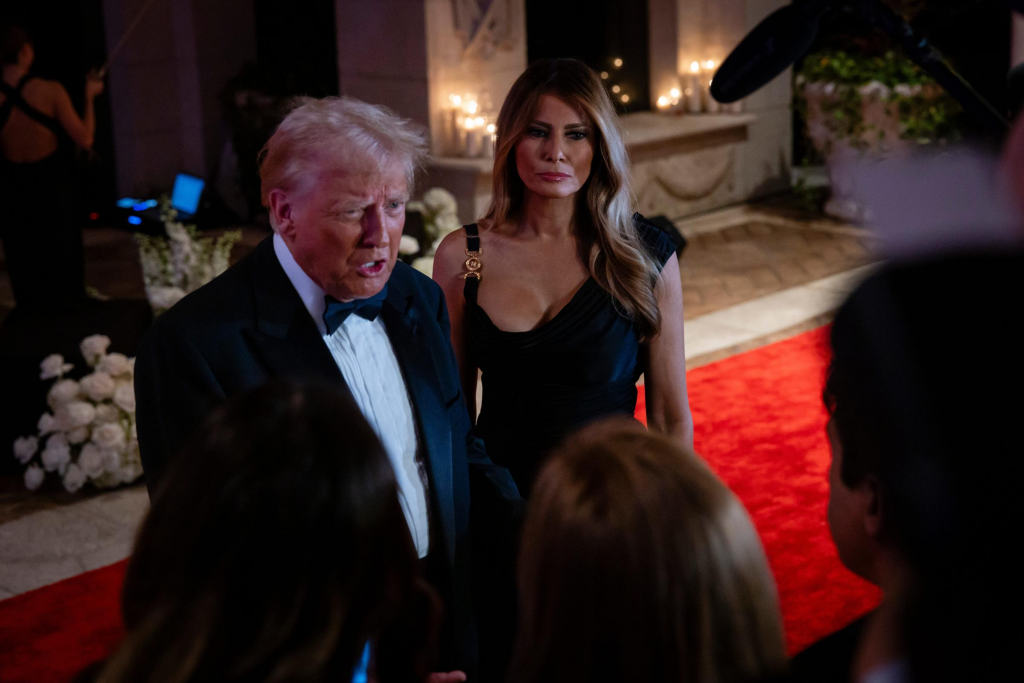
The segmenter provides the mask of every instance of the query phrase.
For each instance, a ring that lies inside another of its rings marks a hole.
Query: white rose
[[[414,237],[410,235],[402,235],[399,248],[399,254],[404,255],[410,255],[419,252],[420,248],[419,241]]]
[[[108,336],[98,335],[90,335],[82,341],[80,345],[81,352],[86,361],[89,365],[95,367],[105,353],[111,342]]]
[[[96,406],[96,414],[94,422],[96,424],[100,424],[113,422],[117,422],[120,418],[120,412],[116,406],[104,403],[100,405]]]
[[[457,213],[458,206],[455,197],[449,192],[443,188],[439,187],[429,189],[423,194],[422,202],[432,214],[437,215],[448,213]]]
[[[99,477],[105,473],[107,469],[107,458],[105,452],[92,443],[84,445],[78,459],[78,464],[84,472],[91,480]]]
[[[22,437],[15,440],[13,446],[14,454],[21,464],[26,464],[31,459],[38,449],[38,439],[34,436]]]
[[[94,406],[88,402],[75,400],[77,401],[71,401],[63,405],[58,409],[57,418],[62,427],[67,430],[71,430],[91,424],[96,415],[96,410]]]
[[[432,276],[434,257],[430,256],[426,256],[415,259],[411,265],[415,269],[431,278]]]
[[[115,473],[119,471],[122,465],[122,457],[124,450],[120,447],[112,448],[99,449],[103,458],[104,470],[109,473]]]
[[[41,454],[41,459],[46,471],[57,471],[62,475],[70,462],[70,447],[64,435],[62,434],[54,434],[49,437],[45,447]]]
[[[55,383],[51,388],[48,394],[48,403],[53,409],[79,397],[80,393],[80,387],[78,383],[73,380],[67,379],[62,379]]]
[[[136,404],[134,388],[131,382],[118,383],[113,399],[115,404],[127,413],[134,413],[136,409]]]
[[[80,490],[87,480],[87,477],[83,469],[76,464],[70,464],[66,472],[63,477],[63,483],[64,487],[70,494]]]
[[[46,435],[58,429],[58,423],[53,414],[45,413],[40,418],[37,424],[37,427],[40,435]]]
[[[152,287],[146,290],[152,308],[165,310],[170,308],[185,296],[186,292],[178,287]]]
[[[51,354],[44,359],[40,365],[41,372],[40,379],[45,380],[59,378],[65,373],[72,369],[73,365],[69,363],[65,363],[62,355],[58,354]]]
[[[126,465],[120,470],[119,475],[122,483],[130,483],[138,479],[142,475],[143,471],[141,465],[131,463]]]
[[[96,427],[93,431],[92,438],[92,442],[102,448],[116,448],[124,445],[126,440],[125,431],[119,423],[104,423]]]
[[[133,366],[125,355],[120,353],[112,353],[102,357],[96,369],[111,376],[119,376],[128,374],[132,371]]]
[[[45,479],[45,473],[43,469],[37,465],[31,465],[25,470],[24,477],[25,487],[32,491],[37,490]]]
[[[88,426],[82,426],[67,432],[66,435],[69,444],[80,444],[88,440],[90,436],[90,431]]]
[[[80,380],[80,388],[95,402],[103,401],[113,397],[116,388],[116,384],[113,378],[105,372],[98,370],[88,375]]]

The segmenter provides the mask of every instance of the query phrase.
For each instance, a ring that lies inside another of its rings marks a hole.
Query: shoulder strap
[[[465,263],[466,271],[463,275],[465,281],[464,290],[464,296],[468,304],[472,306],[476,306],[479,285],[482,277],[482,263],[480,256],[482,252],[477,223],[464,226],[467,245],[466,249],[467,259]]]
[[[7,97],[3,105],[0,105],[0,127],[5,125],[13,107],[17,107],[29,117],[58,135],[63,131],[57,120],[43,113],[26,101],[22,94],[23,87],[32,77],[26,74],[18,83],[16,87],[12,88],[5,83],[0,82],[0,88]]]

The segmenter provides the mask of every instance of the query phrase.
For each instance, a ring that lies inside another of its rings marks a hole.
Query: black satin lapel
[[[390,296],[382,308],[381,315],[394,351],[402,369],[418,420],[426,462],[431,475],[431,485],[442,520],[441,529],[447,539],[446,548],[450,554],[455,547],[451,537],[455,528],[454,501],[452,487],[452,457],[451,426],[434,364],[419,327],[406,310],[399,310]]]
[[[337,386],[347,394],[349,391],[338,366],[305,308],[296,312],[295,318],[284,337],[259,331],[248,331],[246,335],[254,351],[266,366],[270,375],[300,381],[315,381],[324,382]]]

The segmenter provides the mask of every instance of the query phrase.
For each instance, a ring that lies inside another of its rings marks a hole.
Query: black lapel
[[[255,328],[246,335],[271,375],[298,380],[316,380],[328,382],[348,393],[348,388],[334,359],[322,338],[317,327],[281,266],[274,252],[272,238],[267,238],[258,245],[253,255],[253,291],[256,320]]]
[[[452,477],[452,456],[451,427],[436,371],[423,329],[416,319],[417,309],[413,307],[412,298],[404,290],[393,275],[381,313],[393,348],[403,372],[418,420],[422,447],[431,477],[431,485],[435,506],[441,517],[438,528],[443,534],[449,563],[454,562],[454,541],[455,519]]]

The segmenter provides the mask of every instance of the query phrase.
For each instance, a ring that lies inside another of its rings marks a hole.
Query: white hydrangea
[[[67,403],[58,408],[57,418],[63,429],[72,430],[91,424],[95,418],[96,414],[96,409],[90,402],[74,400]]]
[[[141,465],[137,463],[128,463],[121,468],[119,475],[122,483],[130,483],[138,479],[143,473]]]
[[[95,402],[100,402],[111,398],[115,395],[116,383],[110,374],[98,370],[88,375],[80,380],[80,386],[82,390],[89,398]]]
[[[76,464],[70,464],[63,476],[63,483],[64,487],[70,494],[80,490],[87,480],[86,474],[81,467]]]
[[[124,449],[119,447],[112,448],[98,449],[102,455],[105,471],[109,473],[116,473],[121,469]]]
[[[93,430],[92,437],[92,442],[102,448],[114,448],[123,446],[126,441],[125,429],[119,423],[104,423],[99,425]]]
[[[434,221],[436,234],[435,238],[440,239],[452,232],[459,230],[462,226],[461,222],[456,214],[441,214],[436,217]]]
[[[29,462],[38,449],[38,439],[34,436],[28,436],[16,439],[13,446],[14,454],[21,464],[25,464]]]
[[[104,403],[100,405],[96,406],[96,415],[94,421],[97,425],[106,423],[117,422],[120,418],[120,412],[116,406]]]
[[[455,197],[449,192],[443,188],[439,187],[435,187],[425,192],[423,196],[422,201],[430,213],[437,215],[448,213],[457,213],[458,206]]]
[[[61,377],[73,368],[72,364],[64,362],[64,357],[60,354],[51,354],[44,359],[40,364],[41,371],[40,376],[40,380],[47,380]]]
[[[92,367],[96,366],[105,354],[111,342],[110,338],[104,335],[97,334],[85,338],[80,345],[80,350],[88,365]]]
[[[24,473],[24,482],[27,489],[34,491],[40,487],[45,478],[45,473],[43,469],[37,465],[33,464],[26,469]]]
[[[404,255],[410,255],[419,252],[420,248],[419,241],[414,237],[410,235],[402,235],[399,247],[399,254]]]
[[[113,377],[120,377],[128,375],[133,372],[134,365],[124,354],[118,353],[112,353],[103,357],[97,366],[97,370]]]
[[[136,402],[134,388],[132,382],[119,382],[113,397],[114,403],[120,408],[128,413],[134,413],[136,409]]]
[[[50,436],[47,441],[44,449],[41,454],[41,460],[44,467],[48,472],[56,471],[63,475],[70,462],[71,456],[70,447],[64,434],[58,433]]]
[[[432,277],[434,258],[433,256],[426,256],[415,259],[411,265],[413,268],[429,277]]]
[[[81,393],[80,384],[74,380],[66,379],[62,379],[55,383],[51,388],[48,394],[48,403],[53,410],[66,403],[79,397]]]
[[[103,450],[94,444],[90,443],[83,446],[78,459],[78,464],[86,475],[91,479],[95,479],[104,474],[107,470],[107,457]]]

